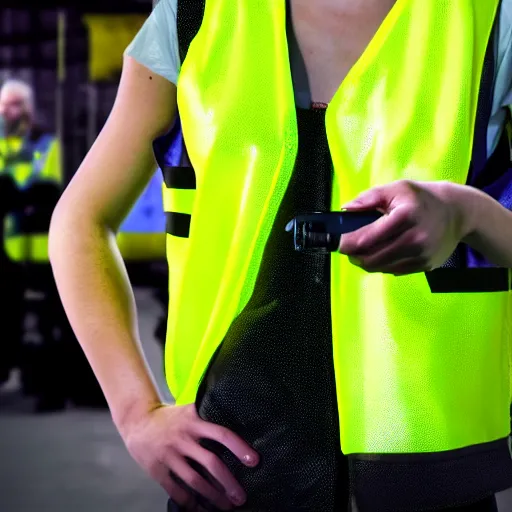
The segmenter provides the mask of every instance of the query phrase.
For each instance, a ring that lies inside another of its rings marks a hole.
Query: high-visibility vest
[[[42,181],[49,181],[60,187],[63,181],[60,146],[59,141],[53,136],[46,133],[36,139],[13,137],[0,139],[0,173],[6,173],[12,176],[21,191],[26,190],[34,183]],[[27,234],[20,231],[20,220],[19,215],[12,215],[7,218],[5,238],[3,242],[6,253],[11,260],[17,262],[26,262],[45,263],[49,262],[48,253],[48,233],[35,233]]]
[[[170,168],[163,200],[170,215],[167,249],[169,265],[169,317],[165,359],[167,380],[178,404],[193,403],[205,369],[233,321],[251,297],[264,248],[293,169],[297,151],[297,125],[287,43],[285,1],[265,0],[239,3],[228,0],[207,0],[202,25],[190,46],[178,81],[178,104],[185,142],[192,169]],[[509,351],[512,315],[511,274],[509,269],[443,269],[399,278],[382,274],[367,274],[340,255],[332,255],[331,278],[333,342],[342,450],[346,454],[408,454],[442,452],[506,439],[510,431]],[[344,80],[326,111],[326,128],[334,164],[333,211],[369,188],[401,179],[466,183],[472,155],[475,123],[483,65],[499,1],[445,0],[430,2],[398,0],[370,43]]]

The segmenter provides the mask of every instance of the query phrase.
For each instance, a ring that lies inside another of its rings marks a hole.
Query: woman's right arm
[[[125,268],[115,241],[115,232],[157,169],[152,151],[152,141],[170,129],[176,114],[176,87],[127,56],[125,61],[116,101],[105,126],[63,195],[54,212],[51,225],[49,246],[51,263],[64,306],[75,333],[102,387],[117,427],[121,429],[130,416],[161,403],[160,398],[140,351],[134,299]]]
[[[177,503],[193,510],[198,498],[191,489],[225,511],[246,500],[244,491],[217,457],[200,446],[199,440],[203,438],[213,439],[225,445],[246,465],[252,466],[257,463],[257,454],[240,438],[224,428],[202,421],[198,416],[194,405],[182,407],[164,407],[142,352],[139,338],[134,297],[115,238],[116,231],[156,170],[151,141],[169,131],[176,114],[176,87],[169,81],[153,73],[130,57],[125,57],[123,72],[114,107],[105,126],[63,195],[54,212],[50,232],[50,258],[62,301],[74,331],[90,363],[107,399],[114,422],[133,457],[156,480],[160,483]],[[189,466],[187,458],[196,460],[221,484],[224,492],[205,480]],[[185,483],[185,487],[170,476],[170,470]]]

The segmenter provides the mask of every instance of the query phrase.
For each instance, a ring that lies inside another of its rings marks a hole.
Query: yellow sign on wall
[[[136,14],[120,15],[91,14],[84,16],[84,20],[89,32],[89,74],[90,80],[95,81],[109,80],[116,77],[119,73],[122,67],[122,57],[124,51],[140,29],[148,16]]]

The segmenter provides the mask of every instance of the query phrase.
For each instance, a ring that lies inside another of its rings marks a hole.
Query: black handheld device
[[[316,212],[297,216],[287,224],[286,231],[293,233],[295,250],[303,252],[332,252],[337,251],[340,243],[341,235],[354,231],[374,222],[382,216],[382,213],[375,211],[340,211],[338,212]]]

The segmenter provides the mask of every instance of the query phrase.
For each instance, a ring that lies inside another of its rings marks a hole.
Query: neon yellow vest
[[[203,23],[183,64],[178,85],[178,104],[188,153],[196,174],[197,190],[165,190],[165,202],[172,211],[192,214],[189,239],[167,236],[170,290],[166,369],[168,383],[179,405],[193,402],[206,367],[235,317],[241,312],[251,295],[266,242],[292,172],[297,151],[297,126],[287,44],[284,0],[262,0],[241,3],[230,0],[207,0]],[[508,352],[512,306],[510,292],[432,294],[424,274],[401,277],[366,273],[349,263],[345,256],[333,255],[331,292],[334,356],[343,453],[415,453],[451,450],[504,438],[509,435],[509,375]],[[434,2],[398,0],[362,56],[341,85],[326,113],[326,127],[335,169],[332,206],[334,210],[370,187],[400,179],[466,181],[471,158],[473,135],[483,63],[499,0],[438,0]]]
[[[35,143],[33,149],[33,157],[30,161],[26,159],[16,157],[20,155],[24,145],[24,139],[18,138],[0,139],[0,172],[9,172],[20,188],[26,187],[37,174],[37,180],[49,180],[61,185],[63,180],[59,140],[49,136],[44,136],[40,145]],[[19,262],[29,261],[37,263],[48,263],[48,234],[40,234],[23,235],[12,231],[13,218],[9,216],[6,220],[6,231],[7,235],[3,243],[7,255],[12,261]],[[1,155],[7,155],[14,153],[14,161],[8,164]]]

